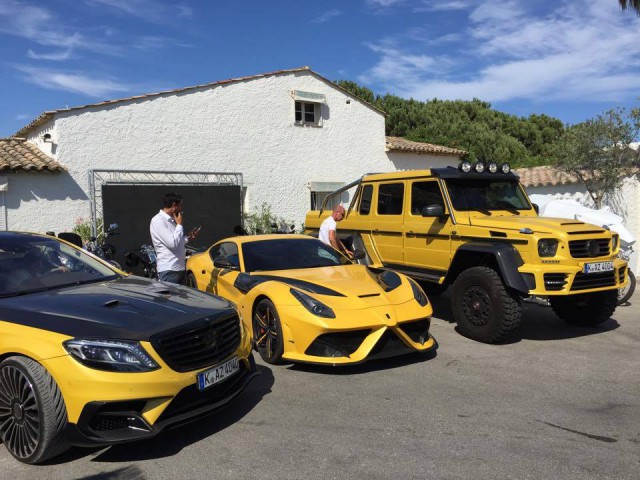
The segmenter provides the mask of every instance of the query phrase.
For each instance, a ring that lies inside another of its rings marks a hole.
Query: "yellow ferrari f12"
[[[187,264],[189,285],[221,296],[235,302],[246,326],[252,334],[254,346],[267,363],[287,361],[338,365],[361,362],[369,359],[436,350],[437,344],[429,332],[432,309],[427,297],[417,283],[402,274],[374,269],[354,263],[317,239],[301,235],[260,235],[228,238],[217,243],[203,253],[192,255]]]

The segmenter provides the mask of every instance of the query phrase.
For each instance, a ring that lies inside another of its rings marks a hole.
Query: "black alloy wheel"
[[[257,305],[254,312],[252,325],[253,327],[253,342],[256,349],[264,361],[270,364],[275,364],[280,363],[284,348],[282,334],[282,330],[278,314],[274,304],[269,299],[263,299]]]
[[[4,360],[0,366],[0,436],[7,449],[15,458],[24,463],[33,464],[43,462],[69,448],[63,434],[67,423],[67,413],[63,397],[55,381],[42,365],[26,357],[15,356]]]
[[[499,274],[491,268],[482,266],[469,268],[461,273],[454,282],[451,304],[455,319],[462,334],[470,338],[487,343],[497,343],[507,340],[520,325],[521,321],[521,308],[519,298],[507,291]]]

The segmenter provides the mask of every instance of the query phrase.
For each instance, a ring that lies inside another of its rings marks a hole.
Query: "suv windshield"
[[[113,279],[118,277],[116,272],[88,255],[81,250],[72,247],[53,238],[27,234],[8,233],[0,235],[0,297],[25,294],[67,286]]]
[[[352,263],[347,258],[318,240],[308,239],[279,239],[277,240],[264,240],[245,243],[242,246],[243,257],[246,272],[297,269],[344,265]]]
[[[531,208],[517,181],[486,179],[447,179],[446,183],[453,206],[455,210],[462,211],[478,210],[482,211],[499,210],[530,210]]]

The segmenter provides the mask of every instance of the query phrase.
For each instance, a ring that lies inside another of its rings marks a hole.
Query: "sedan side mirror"
[[[421,212],[422,217],[441,217],[445,215],[443,205],[437,204],[433,204],[424,207]]]
[[[215,268],[226,269],[237,270],[238,268],[236,265],[232,264],[226,256],[219,256],[215,258],[213,263]]]

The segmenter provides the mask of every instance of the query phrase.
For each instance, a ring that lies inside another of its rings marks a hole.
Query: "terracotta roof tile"
[[[0,139],[0,171],[62,171],[66,170],[63,166],[40,150],[34,145],[29,143],[23,138],[9,138],[5,139]]]
[[[574,176],[550,166],[536,166],[538,167],[533,167],[514,169],[514,171],[520,178],[520,182],[526,187],[552,186],[579,183],[579,180]]]
[[[462,156],[467,154],[466,151],[444,146],[436,145],[424,142],[418,142],[412,141],[399,137],[394,137],[386,136],[386,147],[388,151],[416,153],[428,153],[442,155],[453,155]]]

